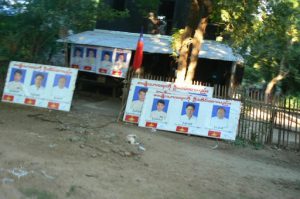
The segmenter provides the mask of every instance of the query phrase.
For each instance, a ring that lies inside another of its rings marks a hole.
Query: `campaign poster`
[[[100,61],[97,67],[97,71],[96,72],[103,75],[110,75],[112,72],[113,62],[115,59],[114,49],[112,48],[102,48],[102,50],[99,58],[100,60]]]
[[[213,93],[213,87],[208,87],[196,85],[188,85],[180,84],[180,85],[175,83],[167,82],[152,80],[133,78],[131,84],[124,116],[123,120],[127,122],[134,123],[138,123],[139,118],[142,110],[144,101],[148,90],[155,91],[157,90],[170,92],[175,93],[173,92],[188,93],[203,96],[212,97]]]
[[[210,98],[197,95],[182,93],[165,93],[148,91],[144,103],[141,115],[139,119],[139,126],[143,127],[152,128],[180,133],[223,139],[228,140],[235,140],[237,131],[240,113],[240,102],[213,98]]]
[[[113,58],[115,58],[114,59],[111,71],[109,74],[110,76],[122,78],[126,78],[126,77],[128,70],[131,57],[131,51],[129,50],[115,49],[114,52],[115,54]]]
[[[114,48],[100,47],[96,47],[84,45],[72,45],[71,52],[70,64],[71,68],[75,68],[81,71],[89,72],[120,78],[126,78],[131,58],[131,54],[132,54],[131,50],[126,50]]]
[[[85,65],[85,48],[84,46],[76,45],[72,45],[71,50],[71,57],[70,62],[71,68],[80,69],[78,70],[83,70]]]
[[[70,110],[74,90],[78,71],[77,69],[68,68],[46,65],[37,64],[21,62],[16,62],[12,61],[14,62],[10,62],[3,94],[2,101],[5,102],[15,103],[57,110],[68,111]]]
[[[81,68],[81,70],[89,72],[94,72],[95,74],[98,63],[99,58],[98,57],[98,51],[101,51],[101,49],[96,47],[86,47],[85,50],[85,57],[83,62],[84,62],[83,68]]]

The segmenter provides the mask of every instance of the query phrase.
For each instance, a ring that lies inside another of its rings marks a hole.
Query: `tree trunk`
[[[280,62],[280,65],[279,74],[270,81],[267,86],[265,92],[265,100],[266,104],[268,102],[271,95],[272,91],[276,84],[287,76],[288,72],[288,71],[283,70],[285,69],[285,57],[283,57]]]
[[[182,41],[181,48],[179,54],[179,59],[177,72],[176,77],[176,82],[179,83],[183,83],[185,78],[187,68],[187,64],[189,55],[189,48],[192,31],[191,28],[187,27],[186,26],[184,33],[182,37]]]
[[[206,17],[204,18],[202,18],[196,31],[195,32],[193,39],[192,48],[192,52],[190,56],[190,62],[189,64],[185,82],[189,83],[191,84],[194,78],[195,73],[197,65],[198,59],[198,55],[200,51],[204,38],[205,30],[207,26],[208,22],[208,18]]]
[[[179,52],[179,59],[178,68],[176,76],[176,82],[181,83],[185,82],[192,83],[194,76],[197,64],[198,59],[198,55],[200,50],[204,35],[207,24],[208,16],[211,12],[212,6],[211,0],[192,0],[191,2],[190,11],[186,27],[184,33],[182,37],[182,43],[181,48]],[[190,44],[192,44],[192,49],[190,52]],[[188,60],[190,60],[189,67],[188,64]]]
[[[198,0],[191,0],[191,3],[188,17],[186,26],[183,34],[181,38],[181,47],[179,53],[178,70],[177,68],[176,81],[178,83],[183,83],[185,79],[187,69],[188,65],[188,61],[190,56],[190,45],[192,41],[192,36],[194,32],[197,27],[199,19],[200,9]]]

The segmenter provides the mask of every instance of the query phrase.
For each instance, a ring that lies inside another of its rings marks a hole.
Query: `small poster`
[[[220,99],[210,98],[191,94],[181,93],[165,93],[148,91],[145,99],[143,108],[139,120],[139,126],[149,128],[153,128],[187,134],[218,138],[229,140],[235,140],[238,126],[240,111],[240,102]]]
[[[114,57],[115,59],[113,63],[112,69],[110,75],[114,77],[117,77],[126,78],[127,72],[128,70],[131,57],[131,51],[127,50],[125,50],[115,49],[115,55]]]
[[[71,104],[77,76],[78,70],[76,69],[60,67],[45,65],[21,62],[14,62],[14,61],[10,63],[7,76],[4,90],[2,98],[2,101],[46,108],[66,111],[70,111]]]
[[[71,67],[76,69],[83,70],[84,68],[85,63],[84,62],[85,54],[84,56],[85,52],[84,54],[85,50],[85,47],[83,46],[75,45],[77,46],[72,46],[71,51]]]
[[[102,49],[100,57],[100,63],[97,67],[97,73],[105,75],[110,75],[112,71],[113,62],[114,58],[114,49],[110,48],[102,48]]]
[[[98,59],[99,61],[98,55],[97,57],[99,49],[97,48],[90,47],[86,47],[85,49],[86,51],[85,56],[83,69],[82,67],[81,70],[95,73],[96,72],[96,68],[98,64]]]
[[[175,83],[159,81],[133,78],[131,82],[130,91],[128,96],[127,103],[123,120],[127,122],[134,123],[138,123],[138,122],[143,106],[147,91],[149,90],[156,91],[160,90],[161,91],[165,91],[175,93],[173,92],[188,93],[203,96],[212,97],[213,93],[213,87],[208,87],[196,85],[179,85]]]

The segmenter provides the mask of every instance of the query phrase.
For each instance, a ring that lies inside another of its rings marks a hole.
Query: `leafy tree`
[[[122,17],[127,14],[127,12],[117,11],[110,8],[102,2],[98,0],[63,0],[53,0],[49,1],[45,0],[27,0],[25,4],[21,2],[17,1],[12,4],[7,0],[2,1],[11,9],[18,9],[20,11],[11,16],[4,15],[0,15],[0,32],[1,36],[0,41],[0,54],[2,59],[46,63],[51,58],[51,54],[57,49],[57,45],[56,41],[59,37],[59,34],[71,29],[76,32],[93,29],[98,18],[105,19],[111,19],[115,17]]]
[[[146,0],[135,0],[135,4],[139,11],[143,16],[146,16],[149,12],[153,12],[153,11],[157,10],[158,7],[160,3],[160,0],[150,0],[152,1]]]
[[[300,38],[300,12],[299,1],[295,0],[281,0],[276,1],[256,0],[242,1],[238,2],[230,0],[219,1],[214,10],[214,20],[221,21],[225,24],[225,30],[223,35],[231,45],[235,48],[238,53],[242,54],[245,59],[246,73],[245,77],[247,82],[252,83],[265,83],[266,87],[265,91],[266,97],[269,96],[277,84],[277,88],[284,88],[280,82],[284,85],[288,82],[293,84],[289,85],[289,90],[286,89],[282,90],[286,93],[294,93],[300,84],[299,74],[300,68],[300,46],[299,42]]]
[[[222,34],[225,41],[233,47],[235,51],[243,56],[245,60],[245,82],[252,83],[262,83],[266,84],[266,96],[270,95],[275,86],[282,88],[285,93],[295,93],[300,85],[300,80],[299,76],[300,70],[300,46],[299,42],[300,38],[300,4],[298,0],[273,0],[269,1],[265,0],[254,0],[238,1],[232,0],[210,1],[192,0],[186,27],[173,35],[173,47],[175,51],[179,52],[178,65],[177,81],[181,81],[192,82],[197,61],[198,48],[201,50],[201,42],[208,18],[212,22],[221,24],[225,28]]]

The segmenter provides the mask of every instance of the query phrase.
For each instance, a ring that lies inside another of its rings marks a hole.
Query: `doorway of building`
[[[166,30],[166,34],[169,35],[171,34],[173,24],[174,16],[175,6],[176,2],[173,0],[162,0],[159,7],[158,14],[160,16],[164,16],[167,18],[165,19],[167,23]]]

